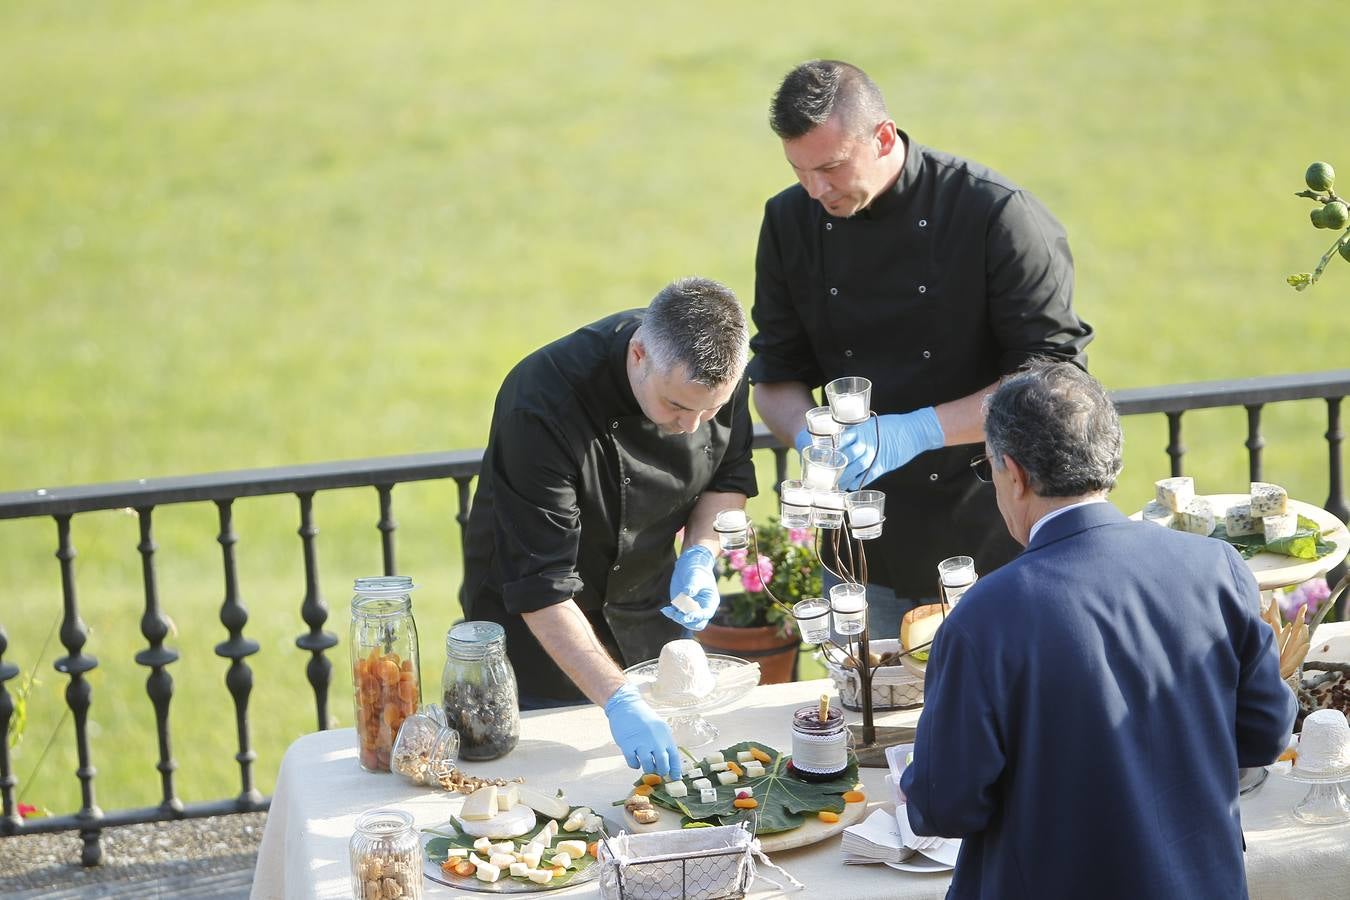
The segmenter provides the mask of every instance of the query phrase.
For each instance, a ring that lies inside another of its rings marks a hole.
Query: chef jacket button
[[[621,571],[621,565],[617,564],[613,566],[612,571],[617,573],[617,572]]]
[[[926,286],[922,285],[918,286],[918,291],[921,295],[922,294],[926,293]]]
[[[853,358],[853,351],[850,349],[846,349],[845,352],[845,356],[849,358]]]
[[[825,223],[825,225],[826,231],[832,230],[833,226],[833,224],[829,222]]]
[[[931,355],[930,351],[926,350],[925,349],[922,353],[923,359],[927,359],[931,357]]]
[[[922,228],[926,227],[928,223],[926,219],[920,219],[918,222],[919,227]]]
[[[930,481],[937,481],[939,477],[937,473],[930,473]]]
[[[632,479],[630,478],[632,477],[624,477],[623,482],[626,485],[631,484]]]
[[[617,420],[615,420],[611,422],[611,429],[617,429],[619,424]]]
[[[838,292],[838,288],[833,287],[829,289],[832,296],[837,296]]]

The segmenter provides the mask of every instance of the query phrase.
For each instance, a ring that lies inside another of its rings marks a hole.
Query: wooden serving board
[[[1316,560],[1304,560],[1267,552],[1258,553],[1246,561],[1261,590],[1271,590],[1300,584],[1333,568],[1345,559],[1350,549],[1350,533],[1344,523],[1322,508],[1289,498],[1286,509],[1314,521],[1323,532],[1322,539],[1334,545],[1332,552]],[[1222,518],[1231,505],[1249,500],[1248,494],[1197,494],[1212,502],[1218,518]],[[1131,515],[1131,519],[1142,519],[1142,510]]]
[[[823,822],[813,814],[808,816],[800,827],[781,832],[759,835],[759,841],[764,852],[769,853],[811,845],[839,834],[849,826],[855,824],[863,818],[867,807],[866,801],[846,803],[838,822],[832,823]],[[625,826],[630,833],[646,833],[679,830],[681,815],[677,812],[659,807],[662,816],[658,822],[647,825],[639,824],[625,808],[624,812]]]

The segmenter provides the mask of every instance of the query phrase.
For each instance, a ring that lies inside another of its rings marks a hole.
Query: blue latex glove
[[[622,751],[628,766],[641,769],[645,773],[657,772],[667,781],[679,780],[682,774],[680,755],[670,728],[641,698],[635,686],[626,682],[614,692],[605,704],[604,710],[609,722],[612,738]]]
[[[869,421],[847,428],[840,437],[838,449],[849,459],[840,481],[841,489],[856,490],[862,486],[865,472],[868,483],[906,464],[922,452],[943,447],[944,436],[934,408],[926,407],[909,413],[881,415],[875,422]]]
[[[795,436],[794,442],[795,448],[799,454],[807,447],[813,443],[813,439],[811,434],[807,428],[803,427]]]
[[[698,605],[699,611],[686,614],[671,604],[660,609],[662,614],[692,631],[699,631],[705,628],[721,603],[713,564],[714,560],[712,552],[702,545],[694,545],[685,550],[677,561],[669,588],[669,595],[672,601],[681,594],[685,594]]]

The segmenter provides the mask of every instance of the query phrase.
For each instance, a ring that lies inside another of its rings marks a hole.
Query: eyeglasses
[[[969,465],[978,480],[985,483],[992,483],[992,468],[991,461],[987,454],[980,454],[972,459]]]

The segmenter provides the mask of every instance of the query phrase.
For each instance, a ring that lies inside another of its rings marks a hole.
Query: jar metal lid
[[[354,582],[354,589],[357,594],[372,596],[395,596],[411,592],[415,587],[410,576],[377,576],[357,577]]]
[[[481,655],[495,645],[506,643],[504,628],[496,622],[484,621],[465,621],[452,626],[446,634],[446,647],[448,652],[466,653],[470,655]]]

